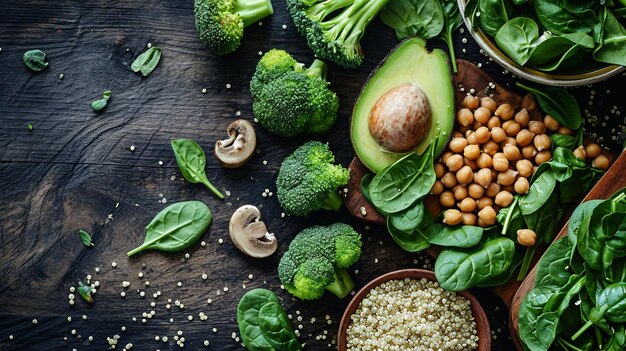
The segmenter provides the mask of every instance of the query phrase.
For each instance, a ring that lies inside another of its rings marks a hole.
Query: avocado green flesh
[[[455,99],[452,75],[447,54],[439,49],[428,52],[425,47],[425,41],[417,38],[411,38],[400,43],[387,57],[379,67],[370,77],[363,88],[354,108],[351,123],[351,140],[357,156],[365,166],[374,172],[379,172],[406,154],[391,152],[382,148],[371,135],[369,129],[369,116],[372,108],[379,98],[392,89],[407,83],[414,83],[424,91],[428,97],[431,110],[431,126],[428,134],[415,151],[421,154],[426,148],[435,135],[437,128],[440,128],[440,140],[434,154],[438,155],[445,147],[453,127],[455,114]]]

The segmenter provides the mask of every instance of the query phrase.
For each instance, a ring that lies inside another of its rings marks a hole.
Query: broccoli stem
[[[317,77],[326,80],[327,72],[327,66],[325,62],[320,60],[316,59],[306,71],[307,71],[307,76],[311,78],[313,78]]]
[[[327,28],[331,37],[344,42],[348,44],[355,45],[359,42],[364,33],[367,26],[390,0],[356,0],[352,6],[341,13],[341,15],[330,21],[321,24]]]
[[[308,10],[309,15],[311,19],[315,19],[319,22],[321,22],[330,14],[340,9],[344,8],[353,4],[355,0],[329,0],[325,1],[321,1],[311,6]]]
[[[244,28],[274,13],[272,5],[271,0],[236,0],[233,12],[239,15],[244,24]]]
[[[341,198],[337,192],[333,190],[327,196],[324,202],[321,207],[322,209],[335,211],[336,212],[340,209],[343,203],[342,199]]]
[[[355,285],[350,276],[346,268],[335,269],[334,276],[335,280],[330,284],[325,288],[340,298],[344,298],[351,292]]]

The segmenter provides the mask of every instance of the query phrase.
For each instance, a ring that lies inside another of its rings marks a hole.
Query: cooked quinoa
[[[476,325],[470,307],[470,302],[461,296],[443,289],[437,283],[425,279],[417,280],[408,278],[403,280],[392,280],[382,284],[371,290],[361,302],[355,312],[351,317],[352,321],[347,330],[347,351],[403,351],[407,350],[426,351],[457,351],[476,350],[478,345]]]

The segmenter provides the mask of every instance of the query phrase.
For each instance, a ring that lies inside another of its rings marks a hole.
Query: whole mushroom
[[[252,156],[256,148],[256,134],[253,126],[250,122],[240,119],[231,123],[227,129],[228,139],[222,140],[216,142],[214,152],[217,159],[225,168],[234,168],[239,167],[246,163]]]
[[[274,235],[268,232],[265,223],[260,221],[261,213],[257,207],[250,205],[244,205],[236,210],[232,216],[229,225],[229,233],[232,240],[236,247],[249,256],[257,258],[263,258],[271,255],[277,250],[277,241]]]

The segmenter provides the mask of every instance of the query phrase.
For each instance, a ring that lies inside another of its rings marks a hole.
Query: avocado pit
[[[428,133],[431,125],[431,111],[428,98],[425,92],[414,83],[406,83],[390,90],[377,100],[371,110],[369,118],[369,130],[371,135],[381,147],[393,152],[407,152],[413,150],[424,140]]]

